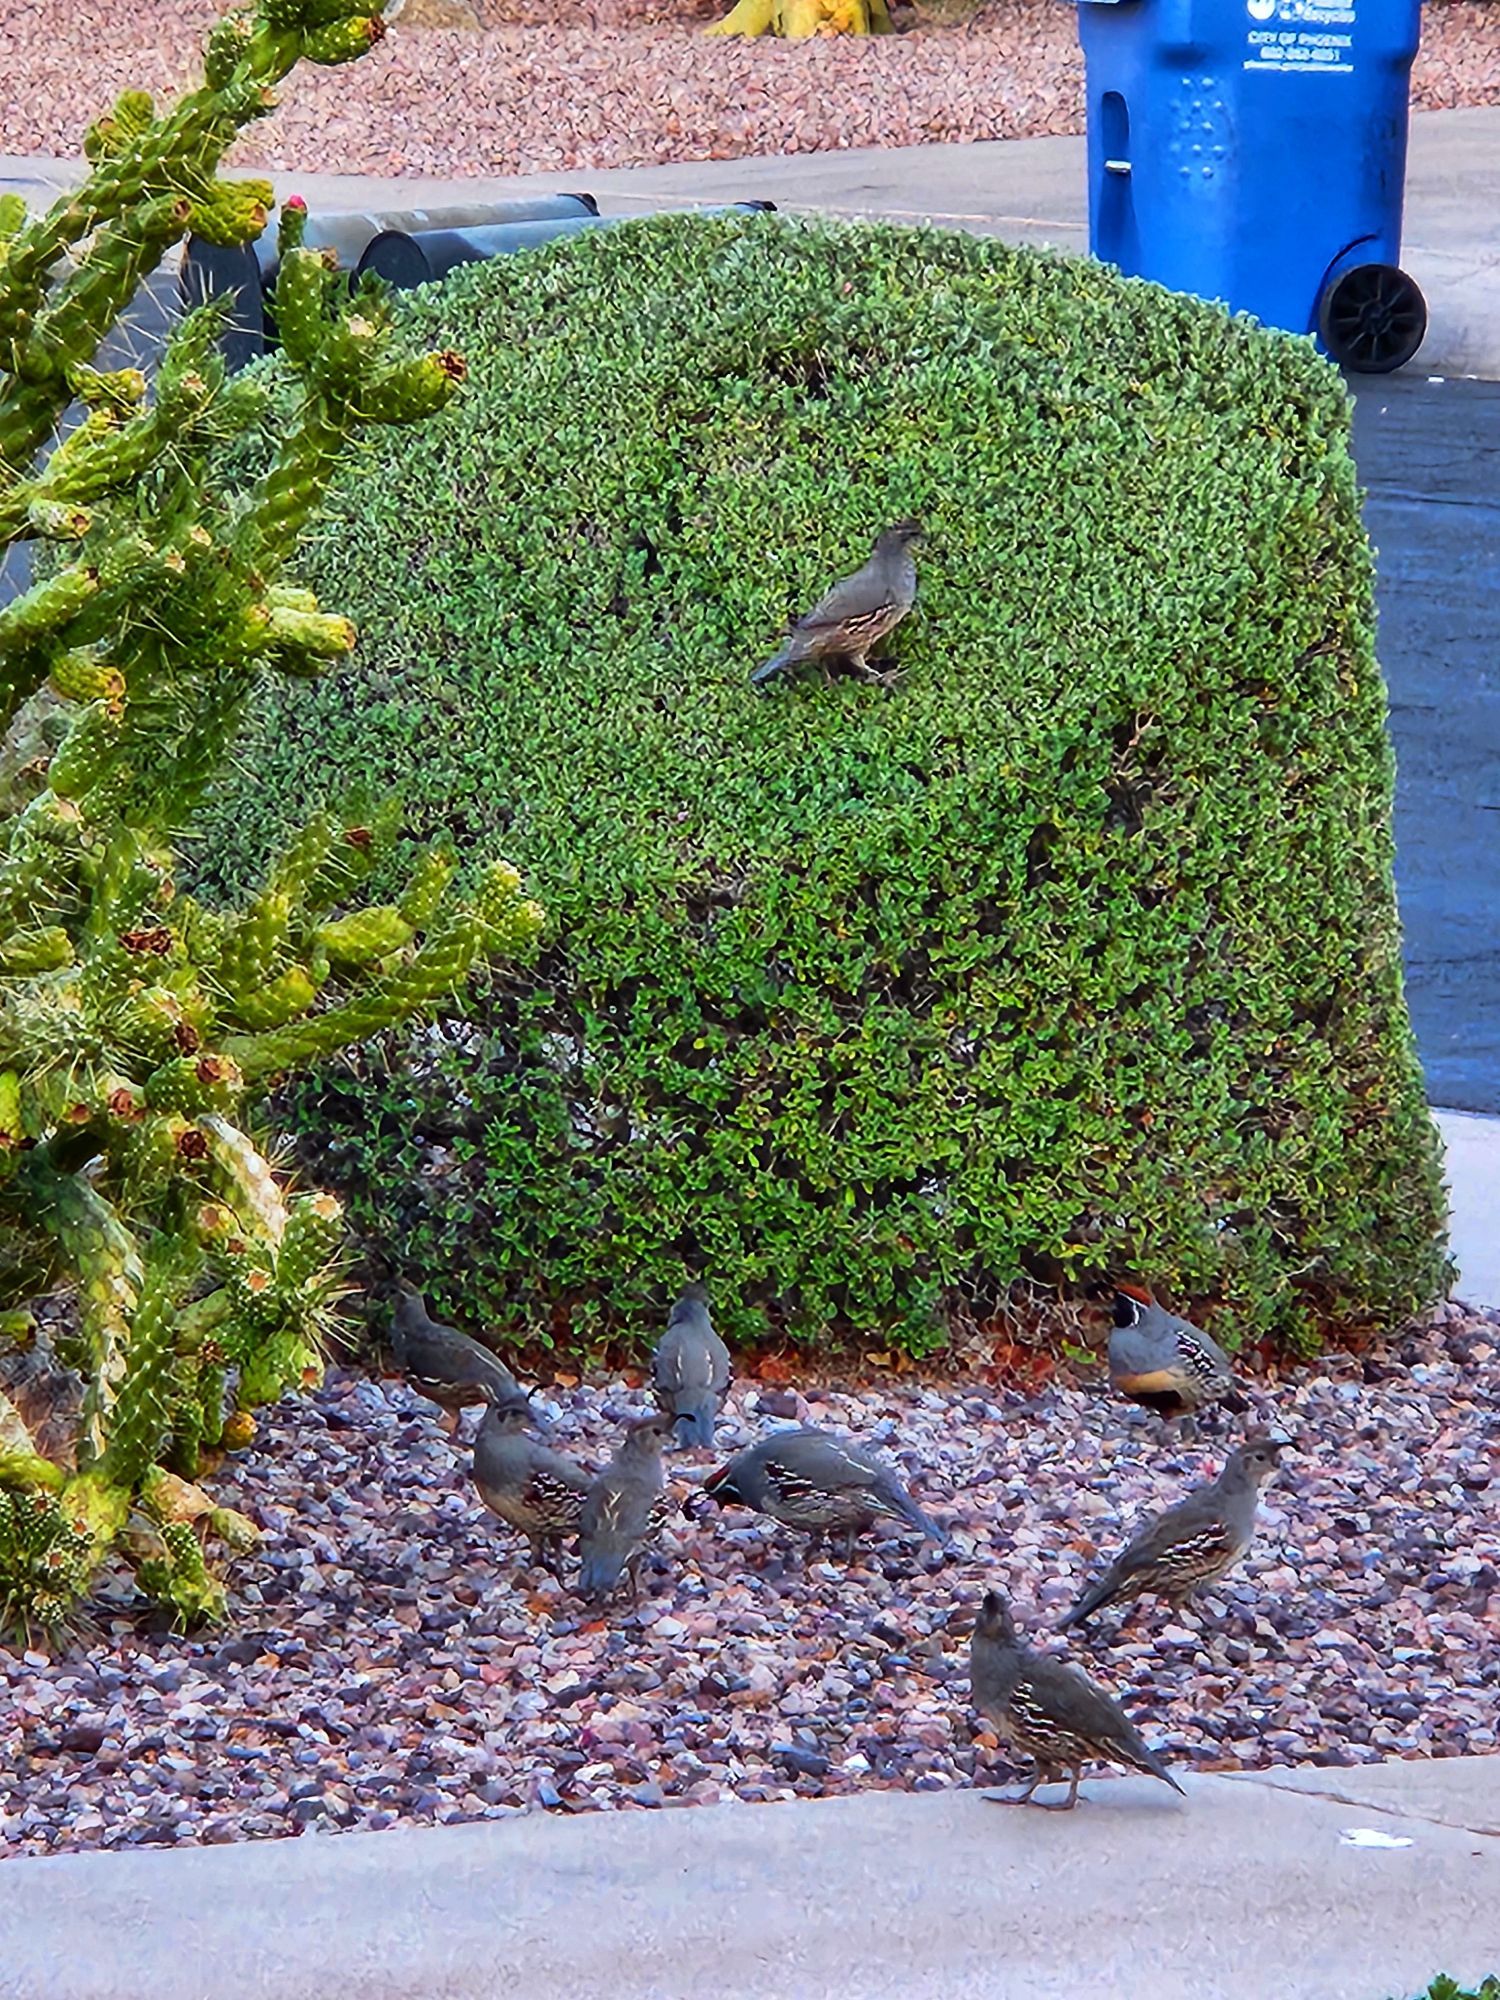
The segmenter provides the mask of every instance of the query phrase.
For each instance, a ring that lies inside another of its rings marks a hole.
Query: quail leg
[[[856,663],[862,678],[868,682],[889,688],[895,686],[903,676],[904,669],[893,663],[887,664],[882,667],[869,664],[865,656],[860,656]]]
[[[640,1596],[640,1572],[645,1552],[638,1549],[627,1562],[626,1569],[630,1581],[632,1610],[638,1607]]]
[[[1008,1806],[1024,1805],[1030,1802],[1034,1793],[1047,1775],[1040,1766],[1036,1766],[1024,1788],[1019,1794],[1011,1795],[988,1793],[983,1795],[988,1802]]]
[[[1070,1772],[1070,1785],[1067,1798],[1061,1802],[1038,1802],[1043,1810],[1056,1811],[1072,1810],[1076,1805],[1081,1772],[1081,1767],[1075,1765]]]

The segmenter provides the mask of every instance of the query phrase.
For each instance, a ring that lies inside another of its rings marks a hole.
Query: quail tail
[[[1139,1768],[1165,1783],[1180,1796],[1186,1797],[1183,1788],[1173,1776],[1160,1756],[1143,1745],[1140,1747]]]
[[[1115,1578],[1111,1575],[1107,1575],[1081,1595],[1058,1622],[1055,1629],[1061,1632],[1081,1625],[1108,1602],[1115,1588]]]
[[[784,648],[750,675],[750,685],[762,685],[777,676],[792,661],[792,648]]]
[[[950,1538],[916,1503],[895,1481],[881,1488],[882,1496],[891,1508],[926,1537],[936,1542],[945,1549],[952,1548]]]
[[[597,1602],[607,1597],[617,1588],[623,1574],[625,1563],[624,1555],[613,1551],[593,1551],[583,1560],[578,1581],[578,1588],[581,1596]]]
[[[675,1415],[675,1433],[678,1443],[688,1447],[712,1447],[714,1436],[715,1401],[711,1392],[690,1403],[679,1393]]]

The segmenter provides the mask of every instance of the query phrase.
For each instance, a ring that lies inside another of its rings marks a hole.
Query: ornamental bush
[[[1372,582],[1339,379],[1309,346],[1102,269],[936,230],[741,217],[644,219],[466,270],[404,303],[407,334],[471,357],[470,392],[434,426],[373,441],[334,484],[306,571],[360,622],[364,667],[290,693],[263,685],[245,775],[219,796],[204,870],[237,891],[284,828],[351,777],[399,790],[420,834],[515,858],[549,912],[551,944],[533,980],[500,982],[448,1033],[322,1074],[289,1107],[372,1241],[399,1255],[453,1312],[557,1338],[629,1329],[689,1265],[708,1271],[728,1326],[931,1344],[957,1315],[984,1321],[1016,1282],[1065,1287],[1127,1262],[1225,1336],[1309,1343],[1334,1326],[1393,1319],[1436,1297],[1446,1276],[1438,1153],[1403,1001],[1391,864],[1391,760],[1372,636]],[[894,642],[906,676],[893,691],[818,676],[756,696],[746,680],[794,615],[908,512],[928,523],[919,609]]]

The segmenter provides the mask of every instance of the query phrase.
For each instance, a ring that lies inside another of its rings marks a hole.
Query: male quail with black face
[[[1200,1408],[1228,1398],[1236,1387],[1228,1355],[1203,1330],[1162,1308],[1145,1288],[1122,1282],[1115,1287],[1108,1356],[1110,1384],[1120,1395],[1167,1418],[1192,1418]]]

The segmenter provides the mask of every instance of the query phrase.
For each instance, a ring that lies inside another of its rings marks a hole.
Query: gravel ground
[[[240,144],[240,164],[379,174],[491,175],[1074,132],[1082,128],[1082,72],[1072,0],[993,0],[961,23],[904,11],[913,31],[876,39],[824,38],[796,44],[703,40],[700,26],[724,9],[714,0],[471,0],[483,32],[394,28],[381,48],[350,69],[302,73],[287,90],[284,110]],[[7,102],[0,104],[0,152],[71,155],[84,125],[123,87],[169,90],[189,76],[204,25],[219,12],[217,0],[139,0],[126,10],[107,0],[5,0]],[[1428,109],[1500,101],[1500,29],[1493,0],[1428,0],[1413,102]]]
[[[105,1594],[96,1635],[69,1658],[5,1657],[0,1705],[0,1850],[10,1854],[201,1842],[494,1817],[541,1806],[576,1812],[952,1786],[1005,1776],[991,1737],[970,1731],[963,1632],[982,1589],[998,1578],[1028,1625],[1052,1620],[1133,1518],[1221,1462],[1223,1440],[1173,1452],[1159,1445],[1156,1422],[1105,1400],[1096,1385],[935,1390],[901,1383],[860,1391],[740,1384],[723,1427],[726,1446],[794,1415],[888,1442],[923,1501],[952,1529],[960,1557],[870,1537],[853,1567],[802,1556],[799,1540],[742,1511],[718,1512],[691,1487],[712,1461],[700,1453],[672,1460],[686,1506],[635,1609],[587,1615],[560,1585],[516,1568],[522,1545],[480,1508],[432,1410],[399,1384],[341,1373],[307,1401],[283,1403],[212,1486],[268,1530],[262,1551],[236,1568],[232,1627],[204,1641],[144,1635]],[[1372,1356],[1335,1358],[1276,1388],[1277,1421],[1299,1440],[1266,1497],[1258,1546],[1242,1570],[1180,1624],[1152,1600],[1074,1647],[1178,1766],[1205,1770],[1493,1752],[1500,1676],[1500,1317],[1447,1308],[1425,1329]],[[600,1459],[637,1391],[620,1382],[547,1391],[562,1446]]]

